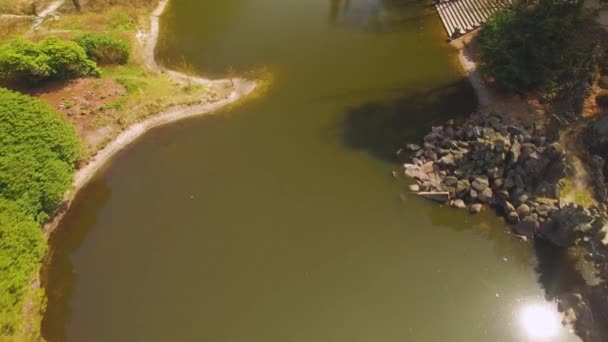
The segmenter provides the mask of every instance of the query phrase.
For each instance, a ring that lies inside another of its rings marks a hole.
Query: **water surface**
[[[231,69],[244,72],[264,66],[273,74],[274,84],[262,97],[216,115],[188,120],[153,131],[125,150],[80,193],[52,240],[52,256],[44,274],[49,303],[42,330],[49,341],[152,341],[273,342],[468,341],[569,341],[575,338],[555,323],[555,304],[547,303],[536,280],[534,255],[531,247],[508,234],[503,222],[488,214],[475,217],[404,194],[406,185],[390,176],[397,165],[393,152],[404,143],[417,141],[432,124],[475,109],[474,94],[461,74],[433,11],[422,2],[391,0],[238,0],[204,1],[173,0],[163,20],[159,57],[174,68],[187,63],[206,75],[221,76]]]

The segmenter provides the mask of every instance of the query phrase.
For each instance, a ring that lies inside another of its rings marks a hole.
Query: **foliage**
[[[102,65],[115,64],[125,64],[128,60],[131,52],[131,48],[128,42],[103,34],[88,33],[74,40],[75,42],[82,47],[83,47],[88,57],[93,60]]]
[[[63,79],[84,76],[100,76],[100,71],[95,62],[88,58],[83,48],[73,42],[60,40],[55,37],[49,37],[37,43],[20,38],[16,38],[7,44],[0,46],[0,79],[11,81],[24,78],[30,83],[34,83],[49,79]]]
[[[46,247],[45,240],[38,224],[15,203],[0,197],[0,338],[14,335],[19,328],[23,312],[24,298],[28,290],[32,275],[37,272]]]
[[[482,61],[482,71],[488,76],[494,78],[499,85],[510,90],[525,91],[534,90],[557,93],[563,87],[579,88],[581,82],[587,87],[589,75],[595,65],[598,50],[598,42],[592,17],[572,2],[567,0],[541,0],[529,6],[523,3],[510,10],[500,11],[484,24],[479,35],[479,50]]]
[[[81,151],[81,146],[73,126],[46,104],[26,96],[0,88],[0,196],[19,203],[25,212],[40,221],[46,218],[48,214],[54,211],[71,184],[74,165]]]

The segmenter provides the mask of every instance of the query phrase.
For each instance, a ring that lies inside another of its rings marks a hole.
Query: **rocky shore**
[[[579,335],[586,341],[605,341],[608,310],[608,288],[603,280],[608,279],[608,225],[606,221],[606,188],[604,175],[607,155],[597,154],[608,149],[608,119],[601,119],[590,123],[571,139],[580,139],[588,151],[585,161],[590,170],[594,170],[592,204],[588,206],[578,205],[564,198],[562,191],[573,172],[567,160],[567,148],[559,142],[560,134],[564,132],[566,123],[555,115],[528,125],[515,121],[511,116],[492,113],[474,113],[465,122],[457,124],[451,120],[442,125],[433,127],[420,144],[409,144],[397,153],[405,162],[403,172],[414,181],[409,190],[429,199],[467,210],[474,215],[487,208],[493,209],[503,216],[514,232],[526,239],[541,239],[558,248],[579,251],[584,262],[591,266],[594,283],[570,287],[556,296],[566,322],[574,325]]]

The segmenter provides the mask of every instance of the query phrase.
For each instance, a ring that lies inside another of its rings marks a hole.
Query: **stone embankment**
[[[583,137],[587,164],[594,173],[594,202],[600,203],[586,208],[563,200],[561,195],[563,180],[571,178],[565,147],[557,142],[560,128],[559,118],[555,117],[547,123],[542,122],[526,125],[513,121],[511,116],[488,113],[474,113],[463,124],[455,124],[452,119],[443,125],[433,127],[420,145],[410,144],[398,152],[401,157],[405,157],[404,174],[416,181],[409,186],[409,190],[429,199],[467,210],[475,215],[485,208],[493,208],[505,218],[515,233],[525,237],[543,239],[560,248],[576,248],[583,251],[583,260],[592,266],[594,276],[600,282],[570,289],[559,295],[560,309],[565,313],[565,321],[573,324],[579,334],[586,341],[599,341],[602,335],[593,316],[608,315],[608,288],[604,280],[608,278],[608,226],[606,222],[606,188],[604,172],[608,171],[604,161],[608,154],[608,116],[591,123],[572,139]]]

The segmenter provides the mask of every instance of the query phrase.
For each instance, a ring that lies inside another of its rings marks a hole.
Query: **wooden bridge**
[[[479,27],[484,22],[494,13],[500,9],[508,7],[512,5],[515,0],[437,0],[434,5],[437,11],[449,38],[452,39],[471,31]]]

